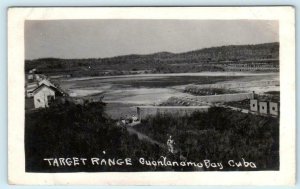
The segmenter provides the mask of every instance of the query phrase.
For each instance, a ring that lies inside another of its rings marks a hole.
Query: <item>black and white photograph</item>
[[[279,140],[280,98],[278,21],[244,20],[202,20],[198,21],[178,20],[51,20],[47,21],[25,21],[25,73],[26,79],[25,110],[25,137],[26,171],[33,172],[99,171],[210,171],[279,170]]]
[[[95,19],[53,19],[24,19],[23,95],[24,105],[24,138],[23,142],[25,173],[108,173],[112,172],[133,173],[159,173],[232,172],[281,172],[281,130],[286,127],[281,121],[283,101],[281,94],[282,45],[279,19],[164,19],[131,19],[127,18]]]

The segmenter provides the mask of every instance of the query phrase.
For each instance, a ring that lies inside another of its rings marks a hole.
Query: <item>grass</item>
[[[233,90],[229,89],[215,88],[202,88],[192,87],[191,89],[191,87],[187,89],[186,88],[184,92],[193,94],[194,95],[199,96],[216,95],[225,94],[229,94],[238,93],[238,91]]]
[[[249,114],[244,114],[221,108],[212,108],[208,113],[195,113],[190,116],[176,117],[169,115],[162,116],[158,115],[149,118],[143,121],[136,129],[156,141],[165,144],[169,135],[173,135],[178,153],[174,154],[170,154],[166,150],[146,141],[139,140],[136,134],[131,134],[125,129],[116,125],[116,121],[104,114],[104,104],[98,103],[92,103],[83,105],[65,104],[66,105],[59,104],[34,112],[27,112],[25,116],[25,150],[26,172],[82,172],[141,171],[195,171],[195,169],[188,167],[184,168],[164,167],[148,167],[142,166],[138,163],[138,159],[142,157],[153,160],[157,160],[162,156],[167,156],[171,160],[179,160],[182,154],[189,161],[202,161],[205,159],[209,159],[213,161],[222,161],[224,165],[223,171],[249,171],[249,169],[243,168],[232,168],[225,165],[226,161],[231,159],[238,160],[242,158],[256,163],[258,168],[253,170],[279,170],[279,120],[271,117],[262,117]],[[121,166],[108,167],[106,166],[93,166],[91,165],[51,167],[42,158],[52,158],[68,157],[83,157],[87,158],[94,157],[106,158],[111,157],[121,158],[130,157],[134,163],[134,166],[125,167]]]
[[[136,127],[137,130],[154,139],[165,144],[170,134],[175,141],[175,147],[188,159],[196,161],[203,159],[209,159],[215,161],[220,161],[225,162],[232,159],[237,160],[242,158],[254,162],[257,166],[257,170],[279,170],[279,118],[258,116],[234,111],[222,108],[212,108],[207,112],[197,112],[189,116],[175,117],[171,115],[159,115],[143,120],[141,124]],[[254,170],[245,168],[232,168],[227,166],[224,170]]]
[[[25,110],[29,110],[34,108],[34,99],[32,98],[25,98]]]

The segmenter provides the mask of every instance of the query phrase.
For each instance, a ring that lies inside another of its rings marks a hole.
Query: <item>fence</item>
[[[211,103],[216,102],[224,102],[241,101],[247,99],[252,99],[254,98],[254,94],[252,93],[238,93],[236,94],[225,94],[219,95],[201,96],[197,96],[193,97],[193,99],[198,101]]]
[[[207,112],[209,108],[209,106],[141,106],[137,107],[137,113],[138,117],[140,120],[144,119],[149,116],[154,116],[158,114],[162,114],[160,115],[166,114],[170,114],[178,116],[190,115],[191,114],[194,112]]]

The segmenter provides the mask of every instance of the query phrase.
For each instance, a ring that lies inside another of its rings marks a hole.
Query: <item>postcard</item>
[[[295,15],[294,8],[287,6],[261,7],[73,7],[13,7],[8,10],[8,146],[9,166],[8,182],[12,184],[29,185],[169,185],[295,185]]]

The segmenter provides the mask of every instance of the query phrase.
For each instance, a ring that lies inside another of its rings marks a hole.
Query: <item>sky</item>
[[[101,58],[132,54],[149,54],[164,51],[177,53],[211,47],[227,45],[234,45],[255,44],[273,42],[279,42],[279,26],[277,21],[265,20],[181,20],[105,20],[35,20],[25,21],[25,58],[29,60],[40,58]]]

